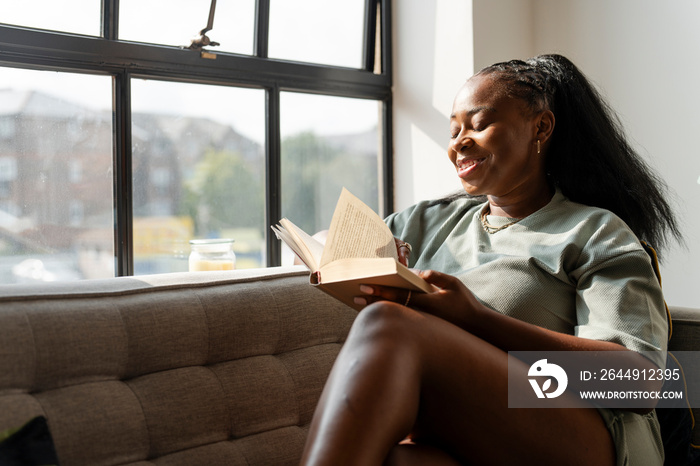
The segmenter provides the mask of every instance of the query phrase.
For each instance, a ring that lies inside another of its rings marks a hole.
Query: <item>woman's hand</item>
[[[362,285],[359,290],[365,294],[356,298],[357,304],[368,304],[382,300],[392,301],[434,315],[466,329],[470,326],[475,314],[485,308],[459,279],[453,276],[432,270],[425,271],[414,271],[425,280],[436,287],[436,291],[429,293],[419,293],[413,292],[409,295],[408,290],[374,285]]]
[[[417,272],[425,281],[435,286],[438,290],[431,293],[414,293],[409,304],[413,308],[439,317],[465,329],[469,329],[476,313],[487,309],[460,280],[454,276],[432,270]]]
[[[403,265],[408,267],[408,263],[410,254],[412,250],[411,245],[408,243],[395,237],[394,238],[397,250],[399,261]]]

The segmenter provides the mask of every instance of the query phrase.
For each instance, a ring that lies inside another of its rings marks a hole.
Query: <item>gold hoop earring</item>
[[[537,143],[537,154],[540,154],[541,150],[540,140],[538,138]]]

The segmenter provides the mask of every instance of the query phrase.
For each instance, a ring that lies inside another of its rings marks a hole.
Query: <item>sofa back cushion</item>
[[[189,273],[35,286],[18,286],[0,289],[0,430],[18,426],[37,416],[46,417],[62,465],[136,464],[145,461],[173,464],[297,464],[309,423],[325,379],[354,318],[357,313],[308,285],[308,273],[297,268],[250,272]]]

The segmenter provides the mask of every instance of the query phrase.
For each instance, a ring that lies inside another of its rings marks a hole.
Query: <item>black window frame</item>
[[[113,80],[113,143],[115,276],[128,276],[134,274],[131,151],[131,78],[147,78],[196,83],[258,88],[265,90],[266,236],[267,267],[281,264],[281,245],[268,228],[281,217],[280,132],[280,93],[287,91],[376,100],[381,103],[382,160],[380,178],[380,215],[387,215],[393,209],[393,197],[391,0],[365,0],[365,24],[363,34],[363,67],[358,69],[267,58],[270,0],[257,0],[254,51],[252,56],[217,51],[215,47],[208,47],[207,52],[215,54],[215,59],[205,57],[206,53],[180,47],[117,40],[119,0],[102,0],[102,37],[89,36],[0,24],[0,65],[60,71],[109,75]],[[374,63],[378,56],[381,63]]]

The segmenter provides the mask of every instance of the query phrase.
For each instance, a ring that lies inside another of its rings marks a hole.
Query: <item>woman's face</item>
[[[489,76],[476,76],[468,80],[458,93],[454,101],[450,123],[451,138],[448,150],[448,154],[466,191],[472,195],[488,195],[490,200],[500,200],[499,204],[507,204],[508,199],[523,202],[528,196],[539,195],[545,190],[549,191],[544,171],[543,153],[538,154],[537,140],[541,133],[542,112],[532,113],[521,99],[508,97],[497,81],[492,80]]]

